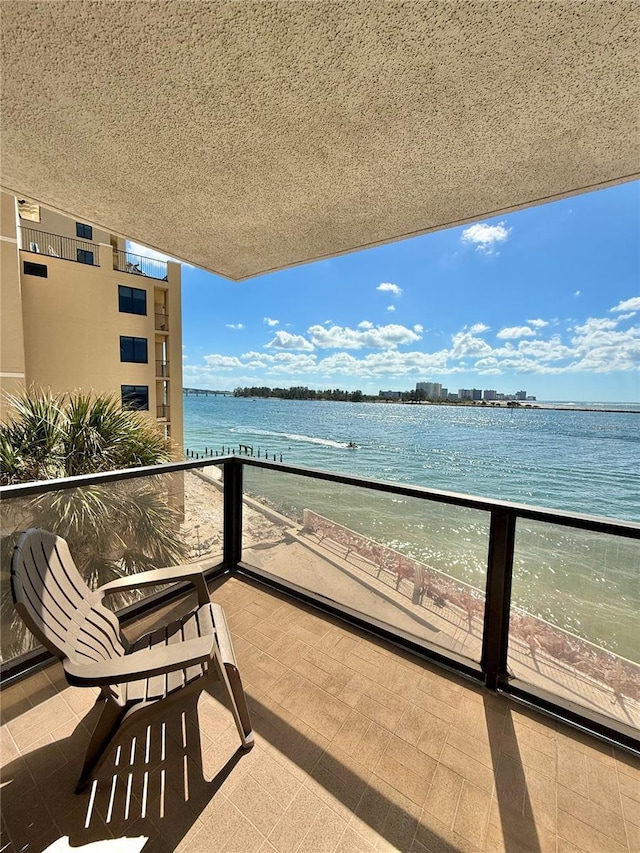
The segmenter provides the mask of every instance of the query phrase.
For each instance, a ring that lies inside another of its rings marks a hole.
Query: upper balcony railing
[[[167,281],[168,277],[168,269],[167,262],[160,260],[143,256],[120,250],[114,250],[114,270],[126,273],[153,278],[159,280]]]
[[[10,555],[11,531],[39,525],[65,536],[87,576],[104,563],[106,572],[138,571],[160,560],[205,560],[213,573],[235,571],[276,587],[404,647],[466,674],[491,690],[499,690],[634,749],[640,749],[640,635],[637,630],[640,602],[637,573],[640,562],[640,524],[575,514],[291,466],[249,457],[229,456],[0,488],[3,510],[3,560]],[[17,616],[2,606],[3,673],[12,674],[45,653],[24,631]],[[104,525],[91,513],[78,512],[84,500],[104,505]],[[151,601],[139,601],[127,613],[148,613]],[[130,518],[148,512],[150,521],[131,528]],[[71,515],[81,527],[85,517],[92,519],[86,530],[69,525]],[[2,584],[8,583],[8,566],[2,565]],[[2,601],[10,601],[9,590],[2,588]]]
[[[99,267],[99,246],[95,243],[41,231],[27,227],[21,226],[20,230],[21,250],[46,255],[52,257]]]

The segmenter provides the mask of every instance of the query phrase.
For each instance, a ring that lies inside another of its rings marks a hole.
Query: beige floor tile
[[[229,796],[230,800],[264,836],[268,836],[284,812],[284,806],[268,793],[254,778],[249,775],[240,786],[236,786]]]
[[[333,853],[341,839],[347,827],[347,822],[327,806],[322,806],[318,814],[298,847],[297,853]]]
[[[603,764],[589,755],[586,759],[588,790],[589,799],[598,805],[610,811],[620,814],[622,810],[618,773],[616,767]]]
[[[90,795],[75,796],[73,788],[96,715],[91,709],[96,691],[64,687],[59,665],[11,689],[3,716],[12,719],[0,732],[4,776],[3,805],[11,849],[41,849],[62,835],[71,835],[75,845],[147,830],[149,852],[210,850],[249,853],[397,851],[404,853],[628,853],[640,849],[640,761],[441,671],[267,590],[232,578],[215,595],[226,605],[256,733],[255,749],[235,759],[239,737],[220,692],[202,697],[198,714],[187,712],[188,749],[182,747],[182,728],[166,728],[166,756],[162,760],[154,733],[149,765],[129,767],[126,758],[114,769],[115,751],[101,771],[88,831],[83,829]],[[143,734],[131,729],[121,743],[126,753],[135,735],[141,756]],[[143,772],[150,772],[146,816],[142,816]],[[118,772],[110,822],[106,824],[113,770]],[[126,812],[127,774],[132,773],[132,795]],[[190,771],[185,789],[183,762],[186,753]]]
[[[447,741],[451,731],[451,726],[428,712],[424,712],[424,724],[422,732],[417,742],[417,747],[420,751],[433,758],[437,761],[440,757],[445,744]]]
[[[399,797],[390,806],[380,833],[381,839],[376,842],[376,847],[380,850],[398,850],[402,851],[410,849],[415,836],[421,811],[412,801],[404,797]]]
[[[629,853],[625,835],[624,841],[620,843],[612,839],[610,835],[604,833],[574,816],[559,808],[558,813],[558,838],[570,842],[586,853]]]
[[[479,847],[483,846],[487,828],[491,803],[491,795],[465,781],[463,785],[453,826],[455,832]]]
[[[563,812],[576,818],[621,845],[626,844],[626,837],[623,819],[620,814],[605,809],[595,803],[568,789],[558,786],[557,793],[557,801],[558,813]]]
[[[622,772],[627,768],[622,767],[618,767],[618,777],[619,787],[621,795],[628,797],[640,803],[640,775],[636,778],[629,776],[626,772]]]
[[[535,821],[536,825],[555,833],[557,828],[557,786],[549,784],[548,778],[534,771],[527,769],[524,797],[523,811],[525,816]]]
[[[635,824],[636,826],[640,826],[640,802],[624,795],[622,795],[622,810],[625,821]]]
[[[440,762],[456,772],[466,780],[470,781],[474,785],[491,794],[494,784],[494,773],[492,769],[481,763],[476,761],[457,749],[446,743],[440,758]]]
[[[557,744],[557,779],[558,784],[588,798],[588,789],[586,755],[581,751],[564,742]]]
[[[309,828],[313,824],[323,808],[323,803],[316,795],[304,786],[297,793],[274,828],[268,836],[268,840],[279,853],[292,853],[297,850],[300,843],[304,838]]]
[[[340,841],[335,849],[337,853],[375,853],[376,848],[355,830],[351,827],[347,827]]]
[[[424,805],[424,810],[429,815],[436,818],[448,828],[452,828],[462,790],[464,779],[454,771],[440,763],[437,767]]]

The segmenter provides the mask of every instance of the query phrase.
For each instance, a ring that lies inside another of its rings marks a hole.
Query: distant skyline
[[[253,385],[279,386],[302,385],[317,389],[337,387],[376,395],[379,390],[408,390],[420,381],[440,382],[451,390],[476,387],[509,394],[521,389],[541,400],[632,402],[640,401],[640,182],[634,182],[458,227],[234,283],[186,264],[182,271],[184,386],[224,390]],[[159,254],[132,243],[131,249],[153,257]]]

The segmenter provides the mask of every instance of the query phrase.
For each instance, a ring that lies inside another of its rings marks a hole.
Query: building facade
[[[160,261],[128,253],[123,238],[2,192],[0,257],[2,314],[0,334],[0,385],[4,412],[6,394],[34,387],[60,393],[76,391],[114,394],[124,405],[146,411],[175,445],[177,457],[182,454],[183,438],[182,389],[181,279],[179,263]]]
[[[441,383],[427,382],[418,382],[416,385],[416,391],[418,392],[422,391],[427,399],[441,399],[443,396],[443,389]]]

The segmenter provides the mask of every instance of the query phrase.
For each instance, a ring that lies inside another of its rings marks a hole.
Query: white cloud
[[[236,330],[240,330],[244,328],[244,326],[241,322],[236,324],[225,324],[225,327],[231,329]]]
[[[583,325],[575,325],[574,330],[580,335],[587,335],[592,333],[595,331],[615,329],[618,323],[618,318],[614,319],[610,318],[588,318]]]
[[[475,370],[478,377],[498,376],[511,372],[522,375],[550,375],[623,371],[638,371],[640,364],[640,323],[621,331],[619,325],[620,311],[614,316],[592,317],[559,331],[555,320],[548,323],[555,331],[546,340],[541,336],[548,333],[544,327],[530,323],[527,327],[530,334],[503,339],[492,346],[479,335],[488,328],[479,322],[451,336],[450,346],[434,351],[406,350],[406,344],[415,345],[421,338],[422,325],[416,324],[412,329],[396,324],[374,326],[368,321],[362,321],[357,328],[318,325],[310,327],[304,336],[279,331],[263,353],[251,350],[238,357],[216,354],[207,355],[199,365],[185,364],[183,373],[192,387],[226,388],[254,384],[303,384],[318,385],[342,376],[349,387],[351,383],[404,381],[406,388],[425,375],[450,376]]]
[[[335,325],[329,328],[318,325],[310,327],[307,332],[316,347],[326,349],[359,349],[363,348],[386,349],[413,343],[420,340],[420,335],[405,326],[395,324],[381,326],[359,330]]]
[[[475,245],[477,251],[486,254],[492,254],[496,244],[503,243],[507,240],[512,229],[505,227],[505,222],[503,221],[495,225],[490,225],[486,223],[477,223],[465,229],[462,233],[462,243]]]
[[[640,310],[640,296],[638,296],[619,302],[618,305],[610,309],[610,312],[626,312],[630,311],[635,312]]]
[[[469,356],[478,356],[489,355],[492,351],[490,345],[480,338],[475,337],[471,332],[460,332],[452,336],[453,347],[451,351],[451,356],[457,360]]]
[[[271,317],[264,317],[263,320],[266,325],[270,327],[273,327],[279,324],[279,320],[270,318]]]
[[[392,304],[387,307],[387,311],[391,311],[392,312],[396,310],[396,307]]]
[[[631,312],[620,314],[618,315],[617,319],[619,322],[633,317],[636,316],[637,312],[635,311],[631,311]]]
[[[275,333],[274,339],[265,345],[271,347],[278,349],[297,350],[310,351],[314,349],[314,345],[300,335],[294,335],[281,330]]]
[[[415,324],[413,327],[413,331],[419,334],[423,333],[424,331],[424,327],[420,324]]]
[[[548,326],[548,321],[540,319],[531,319],[527,320],[527,324],[535,328],[542,328]]]
[[[495,336],[500,339],[516,339],[518,338],[535,336],[536,334],[535,330],[528,326],[520,326],[516,327],[508,327],[503,329]]]
[[[580,290],[576,290],[574,293],[574,296],[580,296],[581,292]]]
[[[402,288],[395,284],[386,282],[384,282],[377,286],[376,290],[383,292],[389,292],[398,297],[403,293]]]
[[[204,362],[209,368],[222,369],[233,369],[244,366],[241,360],[234,356],[225,356],[217,354],[213,354],[204,356]],[[191,366],[191,370],[195,368],[195,366]]]

